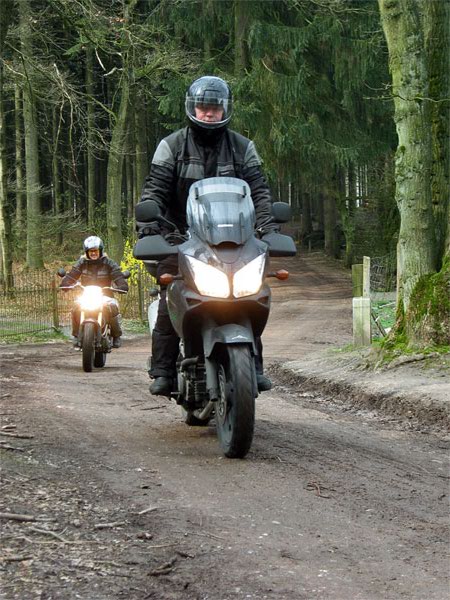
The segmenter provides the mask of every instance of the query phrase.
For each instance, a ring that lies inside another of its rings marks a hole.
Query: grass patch
[[[37,343],[53,342],[58,341],[64,341],[68,339],[67,334],[60,332],[54,330],[38,331],[24,333],[10,334],[3,337],[0,329],[0,344],[5,344]]]
[[[373,314],[378,323],[382,326],[385,331],[389,331],[395,323],[396,317],[396,306],[395,302],[388,302],[384,300],[378,300],[376,301],[372,301],[371,306]],[[375,324],[373,328],[373,333],[375,333],[376,337],[379,337],[381,334]]]
[[[149,334],[148,322],[143,322],[139,320],[129,319],[122,319],[122,328],[125,334],[127,333],[140,334]]]

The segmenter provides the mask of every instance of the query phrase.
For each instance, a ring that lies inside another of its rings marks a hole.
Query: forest
[[[235,98],[231,128],[255,141],[274,199],[290,203],[299,246],[320,247],[330,256],[342,259],[348,268],[364,256],[380,257],[392,265],[397,279],[397,322],[391,336],[419,345],[450,345],[450,226],[449,222],[450,2],[441,0],[1,0],[0,7],[0,277],[2,294],[13,288],[16,269],[37,270],[77,247],[87,232],[104,237],[110,255],[119,262],[134,240],[133,213],[158,140],[185,124],[184,99],[187,87],[198,75],[213,74],[228,80]]]

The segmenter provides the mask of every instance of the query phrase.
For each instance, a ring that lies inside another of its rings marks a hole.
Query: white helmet
[[[88,252],[93,249],[98,249],[101,257],[103,253],[104,246],[103,242],[101,238],[97,236],[90,236],[83,241],[83,247],[85,254],[86,258],[89,259]]]

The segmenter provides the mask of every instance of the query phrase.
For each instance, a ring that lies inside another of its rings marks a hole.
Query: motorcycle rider
[[[128,285],[118,264],[107,256],[104,250],[104,244],[101,238],[97,236],[88,236],[83,243],[84,253],[72,267],[71,271],[65,275],[61,282],[60,287],[66,287],[73,286],[81,277],[81,284],[85,286],[94,285],[104,288],[109,287],[113,282],[115,287],[123,291],[128,291]],[[109,320],[114,348],[120,348],[122,332],[119,317],[119,306],[117,301],[113,296],[113,292],[109,290],[103,290],[109,309]],[[76,304],[72,311],[72,333],[75,347],[79,346],[78,337],[80,318],[80,307]]]
[[[160,206],[162,214],[170,221],[176,224],[182,234],[187,230],[186,207],[189,188],[195,182],[204,178],[220,176],[241,178],[249,184],[256,214],[256,226],[261,234],[279,229],[271,220],[271,194],[261,169],[261,161],[251,140],[227,128],[232,115],[232,93],[227,83],[219,77],[203,76],[193,82],[187,90],[185,101],[185,110],[189,125],[169,135],[160,142],[153,157],[150,172],[143,186],[141,201],[154,200]],[[152,352],[149,376],[155,378],[149,389],[152,394],[168,396],[172,390],[173,380],[176,374],[176,363],[179,339],[172,326],[167,307],[165,286],[161,286],[158,316],[152,335]],[[259,337],[255,339],[258,349],[258,355],[255,360],[258,390],[265,391],[271,389],[271,380],[263,375],[262,345]],[[156,272],[157,280],[164,273],[178,274],[177,257],[170,257],[158,263]],[[157,223],[147,224],[138,222],[137,227],[140,236],[168,232]]]

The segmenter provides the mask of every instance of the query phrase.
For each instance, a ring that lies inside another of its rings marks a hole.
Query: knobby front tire
[[[95,352],[95,328],[94,324],[89,322],[85,324],[84,329],[83,335],[82,352],[82,364],[84,372],[92,372],[94,364]]]
[[[218,436],[221,447],[225,455],[229,458],[241,458],[245,457],[251,446],[253,438],[255,418],[255,402],[253,382],[254,362],[248,346],[231,345],[224,348],[218,360],[219,392],[220,396],[215,410]]]

